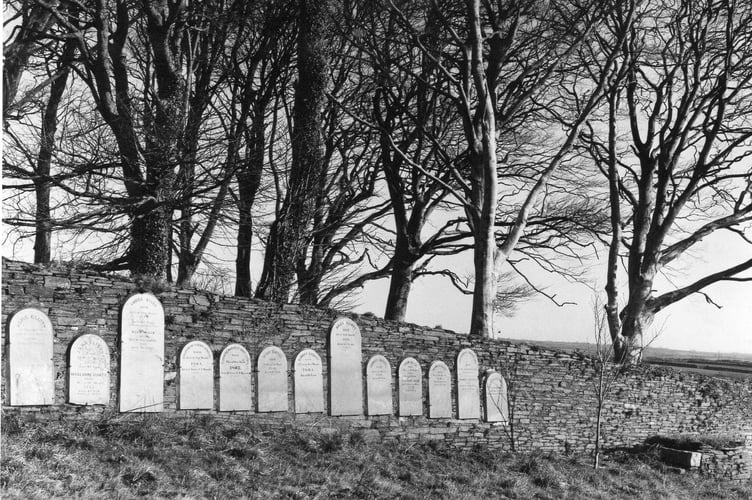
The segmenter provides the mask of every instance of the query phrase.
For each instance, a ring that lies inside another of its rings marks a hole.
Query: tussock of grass
[[[646,498],[752,498],[752,486],[725,484],[691,475],[675,475],[662,466],[649,451],[638,455],[622,452],[607,456],[604,469],[593,471],[588,465],[590,459],[537,453],[533,454],[493,452],[479,448],[461,453],[434,441],[423,444],[367,444],[359,433],[287,431],[274,434],[247,424],[231,424],[209,417],[179,420],[155,416],[111,416],[94,423],[46,424],[3,423],[2,462],[0,469],[0,493],[3,498],[131,498],[139,495],[156,498],[448,498],[575,499]]]

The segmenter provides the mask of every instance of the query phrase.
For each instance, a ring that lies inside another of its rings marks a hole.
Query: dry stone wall
[[[539,450],[583,452],[592,448],[595,407],[592,367],[582,355],[487,339],[477,339],[446,330],[386,321],[367,316],[347,315],[361,330],[360,386],[349,381],[362,395],[361,411],[344,411],[342,416],[330,416],[328,337],[334,320],[344,315],[334,311],[215,295],[195,290],[156,286],[123,278],[65,268],[44,268],[3,259],[2,278],[3,371],[2,390],[4,416],[39,420],[94,419],[119,412],[118,384],[122,376],[120,332],[123,320],[128,326],[132,320],[120,314],[124,303],[137,292],[154,293],[164,310],[163,412],[177,417],[210,414],[275,429],[316,426],[325,431],[335,429],[360,433],[365,440],[439,440],[455,447],[471,448],[477,445],[506,449]],[[621,380],[606,406],[603,432],[606,446],[630,446],[658,434],[705,432],[752,435],[752,382],[690,375],[660,368],[640,367]],[[29,306],[48,314],[53,328],[54,402],[46,405],[11,406],[9,400],[7,347],[8,317]],[[257,412],[257,375],[252,376],[253,410],[218,411],[220,379],[224,364],[220,362],[221,352],[233,343],[247,349],[255,372],[259,356],[266,347],[277,346],[286,358],[289,389],[287,411]],[[500,372],[507,384],[509,423],[488,423],[478,418],[458,418],[457,369],[458,353],[470,347],[477,356],[479,388],[488,369]],[[110,350],[110,398],[106,405],[78,405],[68,403],[68,348],[75,339],[88,333],[100,336]],[[211,409],[178,409],[180,352],[191,341],[202,341],[212,350],[215,389]],[[302,402],[294,399],[295,360],[303,349],[312,349],[322,360],[325,413],[296,413]],[[383,355],[389,363],[392,379],[392,413],[367,416],[366,363],[375,355]],[[419,363],[422,373],[422,415],[399,416],[399,365],[410,356]],[[428,392],[431,367],[437,360],[446,364],[451,372],[451,417],[429,418]],[[351,325],[341,324],[346,334]]]

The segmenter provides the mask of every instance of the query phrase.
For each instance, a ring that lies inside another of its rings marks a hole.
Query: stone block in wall
[[[71,289],[71,283],[70,279],[62,277],[56,276],[45,276],[44,281],[44,286],[48,288],[59,289]]]

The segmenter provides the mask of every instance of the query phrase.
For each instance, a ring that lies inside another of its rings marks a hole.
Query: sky
[[[650,346],[715,353],[734,352],[752,354],[752,281],[746,282],[722,282],[708,287],[705,291],[722,309],[709,303],[699,294],[692,295],[670,306],[658,314],[653,326],[654,339]],[[498,338],[574,342],[595,342],[593,303],[597,292],[604,298],[605,269],[603,263],[595,262],[587,274],[585,283],[569,283],[560,278],[540,277],[549,282],[547,292],[556,294],[557,300],[576,303],[559,307],[542,295],[522,304],[512,318],[495,318],[494,329]],[[415,283],[409,301],[406,321],[429,326],[439,326],[460,332],[468,332],[470,323],[471,297],[458,292],[440,278],[429,277]],[[749,259],[750,247],[741,243],[740,239],[727,233],[715,235],[700,244],[686,268],[675,271],[671,280],[680,285],[689,283],[698,277]],[[356,311],[383,315],[388,282],[384,280],[368,284]],[[465,268],[472,270],[469,254]],[[749,271],[744,276],[752,276]]]

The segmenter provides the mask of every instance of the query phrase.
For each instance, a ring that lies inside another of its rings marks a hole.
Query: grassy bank
[[[12,419],[4,419],[0,487],[1,498],[131,498],[137,496],[160,498],[493,498],[752,498],[752,485],[730,485],[689,474],[678,474],[660,465],[649,450],[643,453],[613,453],[607,457],[604,469],[593,471],[585,458],[531,454],[512,454],[486,451],[458,452],[436,444],[376,444],[363,442],[359,435],[326,434],[298,431],[271,433],[250,426],[224,423],[210,417],[181,421],[153,418],[105,419],[96,423],[20,425]]]

